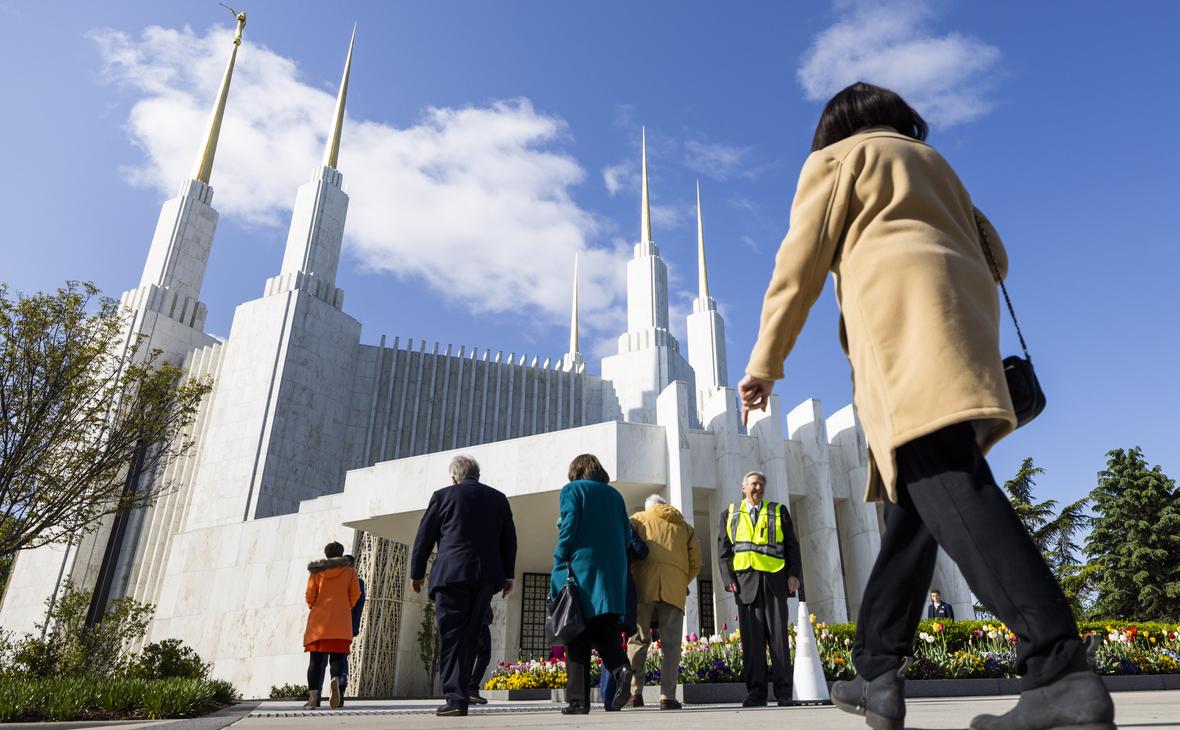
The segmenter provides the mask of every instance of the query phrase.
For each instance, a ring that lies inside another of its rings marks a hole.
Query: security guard
[[[801,572],[800,551],[788,510],[783,504],[762,501],[767,480],[761,472],[751,471],[744,476],[741,489],[745,498],[742,502],[730,505],[719,528],[718,547],[719,566],[726,580],[725,591],[736,593],[747,693],[743,707],[766,706],[768,696],[768,672],[766,652],[768,643],[772,661],[769,680],[773,682],[776,700],[781,707],[791,704],[792,665],[788,639],[788,595],[798,590]]]

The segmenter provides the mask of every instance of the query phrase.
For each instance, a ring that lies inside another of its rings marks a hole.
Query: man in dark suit
[[[927,619],[943,619],[951,621],[955,620],[953,605],[942,602],[939,589],[933,589],[930,594],[931,602],[928,606],[927,615]]]
[[[439,670],[446,702],[436,713],[441,716],[465,716],[468,712],[468,683],[471,677],[481,625],[493,595],[499,590],[506,596],[512,588],[517,547],[515,528],[508,500],[503,493],[479,482],[479,466],[470,456],[460,455],[451,460],[450,471],[453,485],[434,492],[420,523],[411,556],[410,576],[412,590],[420,593],[425,579],[429,559],[437,544],[437,553],[430,573],[429,594],[434,601],[439,640],[440,666]]]
[[[763,500],[766,482],[761,472],[750,472],[743,477],[742,490],[745,500],[731,505],[722,515],[718,538],[718,564],[726,581],[725,590],[736,594],[747,692],[743,707],[766,706],[768,696],[768,683],[773,683],[777,702],[781,707],[791,704],[792,666],[787,632],[788,622],[787,597],[798,590],[801,573],[800,551],[787,506]],[[766,660],[768,643],[772,661],[769,673]]]

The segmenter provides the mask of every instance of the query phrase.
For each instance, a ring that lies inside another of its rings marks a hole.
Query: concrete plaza
[[[652,707],[605,714],[598,705],[588,716],[561,717],[558,704],[543,702],[491,702],[486,706],[473,708],[471,716],[463,718],[438,718],[432,714],[438,703],[432,700],[354,701],[339,711],[326,710],[304,713],[296,702],[264,702],[232,726],[236,730],[309,730],[313,728],[391,728],[514,728],[640,726],[647,728],[731,727],[783,725],[804,730],[853,730],[866,727],[862,720],[829,706],[743,709],[734,705],[693,705],[680,712],[664,712]],[[1015,704],[1016,697],[925,698],[909,700],[907,727],[942,730],[967,727],[971,718],[980,713],[1003,713]],[[1120,728],[1180,729],[1180,691],[1115,692],[1116,719]]]

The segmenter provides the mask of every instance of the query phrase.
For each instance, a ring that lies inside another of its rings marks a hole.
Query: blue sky
[[[640,125],[647,125],[655,238],[671,271],[674,330],[681,338],[695,283],[694,180],[701,182],[711,290],[726,314],[731,381],[736,383],[754,338],[760,301],[823,98],[856,77],[895,86],[932,120],[931,142],[947,157],[1003,235],[1013,262],[1009,284],[1050,403],[1041,418],[995,448],[991,461],[999,479],[1009,477],[1025,454],[1047,469],[1038,494],[1072,501],[1091,489],[1108,449],[1142,445],[1149,461],[1180,478],[1177,370],[1180,249],[1175,225],[1178,194],[1174,36],[1180,17],[1176,3],[880,2],[794,3],[544,2],[298,3],[253,0],[212,182],[221,219],[203,290],[211,333],[229,334],[235,304],[257,297],[280,265],[290,205],[318,158],[353,21],[358,33],[340,167],[352,202],[338,285],[370,344],[383,334],[558,358],[566,347],[572,253],[582,254],[583,344],[592,372],[624,326],[623,264],[639,231],[638,164]],[[137,284],[160,205],[188,177],[233,31],[230,13],[210,2],[35,3],[0,0],[0,134],[8,161],[0,186],[0,214],[4,221],[0,278],[18,291],[49,290],[69,278],[93,280],[112,296]],[[815,396],[830,414],[850,401],[848,366],[836,342],[836,306],[829,286],[815,308],[777,389],[787,407]],[[1015,338],[1006,326],[1003,349],[1016,353]]]

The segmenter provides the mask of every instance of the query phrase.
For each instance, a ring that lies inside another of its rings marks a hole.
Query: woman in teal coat
[[[609,483],[609,475],[595,456],[583,453],[574,459],[569,468],[570,482],[561,489],[560,514],[550,592],[554,597],[566,582],[571,571],[586,621],[585,630],[567,643],[567,706],[561,710],[563,714],[585,714],[589,712],[589,676],[591,647],[597,649],[606,670],[615,676],[618,688],[630,688],[632,673],[622,649],[618,628],[619,619],[625,612],[628,563],[626,552],[631,536],[631,529],[623,498]],[[629,698],[629,692],[618,691],[612,706],[620,709]]]

